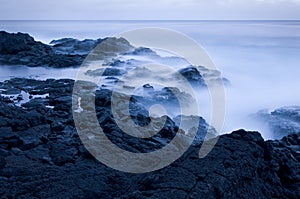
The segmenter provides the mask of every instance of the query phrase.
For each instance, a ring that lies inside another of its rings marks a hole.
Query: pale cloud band
[[[132,19],[136,20],[141,19],[193,19],[243,19],[300,19],[300,0],[213,0],[209,1],[203,0],[163,0],[159,1],[147,0],[76,0],[68,1],[54,0],[50,1],[30,0],[25,1],[13,0],[0,0],[1,5],[0,10],[0,19],[58,19],[81,19],[86,20],[90,19],[103,20],[111,19],[115,20],[126,19]]]

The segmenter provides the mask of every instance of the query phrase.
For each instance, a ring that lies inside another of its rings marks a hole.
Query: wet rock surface
[[[39,66],[46,66],[58,68],[69,67],[73,67],[80,66],[86,57],[98,44],[103,43],[102,47],[106,51],[111,51],[116,52],[131,49],[132,47],[125,39],[119,38],[107,38],[94,40],[88,39],[81,41],[75,39],[69,38],[65,38],[57,40],[53,40],[49,45],[33,40],[35,39],[28,34],[24,33],[8,33],[4,31],[0,31],[0,64],[17,65],[25,65],[30,67]]]
[[[61,68],[59,67],[79,66],[82,62],[85,56],[81,55],[63,54],[59,54],[55,53],[55,52],[51,46],[35,41],[32,37],[27,34],[21,33],[12,34],[2,31],[0,33],[0,64],[16,65],[37,66],[45,66],[54,67]]]
[[[13,101],[8,101],[1,96],[0,101],[0,198],[300,198],[300,134],[292,134],[279,140],[271,141],[264,141],[258,132],[248,132],[240,130],[227,135],[222,135],[213,149],[206,157],[200,159],[198,155],[201,142],[194,143],[183,156],[170,165],[157,171],[141,174],[124,173],[110,168],[96,160],[84,147],[75,128],[72,113],[72,90],[74,81],[66,79],[57,80],[51,79],[42,81],[16,78],[0,83],[1,87],[15,89],[35,95],[49,94],[44,98],[35,98],[19,106],[15,106]],[[95,109],[98,121],[111,141],[120,147],[136,153],[153,151],[162,147],[173,138],[178,130],[178,117],[173,120],[166,118],[166,122],[162,130],[156,137],[143,140],[127,136],[116,127],[110,109],[110,99],[111,91],[103,89],[96,91]],[[136,123],[142,125],[149,122],[148,111],[132,98],[132,117]],[[208,129],[207,124],[202,122],[202,129]]]
[[[101,43],[102,39],[92,40],[93,39],[88,39],[81,41],[76,39],[70,38],[62,38],[64,39],[52,40],[50,43],[50,44],[55,52],[55,53],[60,54],[65,54],[80,55],[78,54],[86,55],[91,51],[97,46],[97,44]]]
[[[206,85],[204,80],[200,73],[197,69],[198,68],[192,67],[189,67],[179,70],[179,73],[187,79],[191,84],[192,85],[198,87],[205,87]]]

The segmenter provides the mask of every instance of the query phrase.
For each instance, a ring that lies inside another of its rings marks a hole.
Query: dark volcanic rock
[[[37,54],[38,55],[46,55],[52,51],[50,47],[40,42],[35,41],[32,37],[27,34],[22,33],[12,34],[8,33],[4,31],[0,31],[0,53],[3,55],[15,55],[19,53],[23,54],[28,53],[28,57],[32,52],[33,55]]]
[[[190,147],[183,156],[165,168],[153,172],[141,174],[124,173],[110,168],[94,159],[84,147],[75,129],[71,109],[71,100],[73,80],[49,80],[43,81],[19,79],[13,79],[0,84],[6,86],[17,87],[23,91],[43,93],[49,93],[49,97],[45,99],[35,99],[34,103],[30,101],[21,108],[7,103],[0,97],[0,192],[1,198],[300,198],[300,133],[287,136],[280,140],[270,141],[264,141],[258,132],[236,131],[230,134],[220,136],[218,141],[211,152],[205,157],[200,159],[198,155],[201,142]],[[118,146],[136,153],[153,151],[163,147],[174,135],[179,130],[174,122],[168,117],[163,130],[157,137],[141,141],[127,136],[117,128],[110,110],[111,100],[111,90],[97,90],[95,105],[82,103],[86,108],[94,107],[100,124],[109,138]],[[136,100],[132,99],[132,115],[138,123],[149,119],[147,112]],[[48,103],[55,108],[47,108]],[[204,125],[200,128],[207,129],[208,127]],[[122,103],[117,105],[123,107]]]
[[[206,122],[202,117],[196,116],[185,116],[179,115],[174,118],[173,119],[176,125],[179,126],[180,126],[181,121],[185,121],[189,123],[193,123],[194,125],[190,128],[193,128],[198,129],[194,140],[193,143],[193,145],[197,146],[201,145],[207,134],[207,133],[211,134],[208,136],[212,136],[214,137],[217,135],[217,131],[212,127],[206,123]],[[186,132],[189,132],[190,129],[182,129]]]
[[[94,70],[88,70],[86,73],[87,75],[99,77],[102,76],[121,76],[125,74],[126,72],[127,71],[120,69],[116,68],[112,68],[110,67],[103,70],[102,68]]]
[[[137,48],[133,51],[129,53],[126,54],[129,55],[137,55],[146,56],[144,55],[151,56],[157,56],[156,52],[155,52],[149,48],[142,47],[138,47],[140,48]]]
[[[54,40],[49,43],[52,45],[53,45],[53,50],[58,54],[65,54],[78,55],[83,54],[81,55],[86,55],[98,45],[102,40],[103,39],[91,40],[93,39],[88,39],[81,41],[76,39],[70,38],[62,38],[64,39]]]
[[[193,86],[200,87],[205,87],[206,85],[204,80],[200,73],[197,69],[197,68],[190,66],[192,67],[189,67],[179,70],[179,73],[187,79]]]
[[[15,65],[38,66],[63,67],[75,66],[79,66],[82,62],[85,56],[80,55],[64,54],[66,55],[60,54],[56,54],[52,47],[43,43],[35,41],[32,37],[27,34],[19,33],[16,34],[12,33],[12,34],[2,31],[0,33],[0,63],[4,64]]]
[[[67,38],[51,41],[53,42],[49,43],[53,45],[47,45],[40,42],[34,40],[34,38],[27,34],[21,33],[8,33],[4,31],[0,31],[0,64],[16,65],[37,66],[45,66],[61,68],[62,67],[80,66],[85,58],[98,44],[102,43],[101,48],[96,48],[94,52],[101,53],[108,53],[108,54],[120,52],[124,53],[125,52],[134,48],[124,39],[122,38],[109,38],[93,40],[86,40],[80,41],[75,39]]]

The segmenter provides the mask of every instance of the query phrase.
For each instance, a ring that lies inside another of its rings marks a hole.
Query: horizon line
[[[0,19],[0,21],[300,21],[300,19]]]

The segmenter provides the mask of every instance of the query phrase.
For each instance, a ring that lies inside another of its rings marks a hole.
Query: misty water
[[[205,49],[221,72],[223,76],[230,80],[231,86],[225,88],[226,96],[226,115],[223,130],[223,134],[236,129],[243,128],[250,130],[257,130],[261,131],[265,139],[272,138],[272,134],[266,129],[256,123],[250,122],[248,116],[262,109],[266,109],[273,110],[280,107],[300,104],[300,79],[299,81],[300,70],[299,66],[300,60],[300,21],[1,21],[0,24],[1,29],[10,32],[26,32],[33,36],[36,40],[48,43],[52,40],[67,37],[82,39],[91,38],[101,38],[109,36],[113,36],[122,32],[137,28],[152,27],[169,28],[185,34],[193,39],[201,45]],[[40,67],[30,68],[22,66],[1,66],[0,71],[0,81],[14,77],[26,77],[42,79],[51,78],[76,78],[77,69],[72,68],[66,69],[53,69]]]

